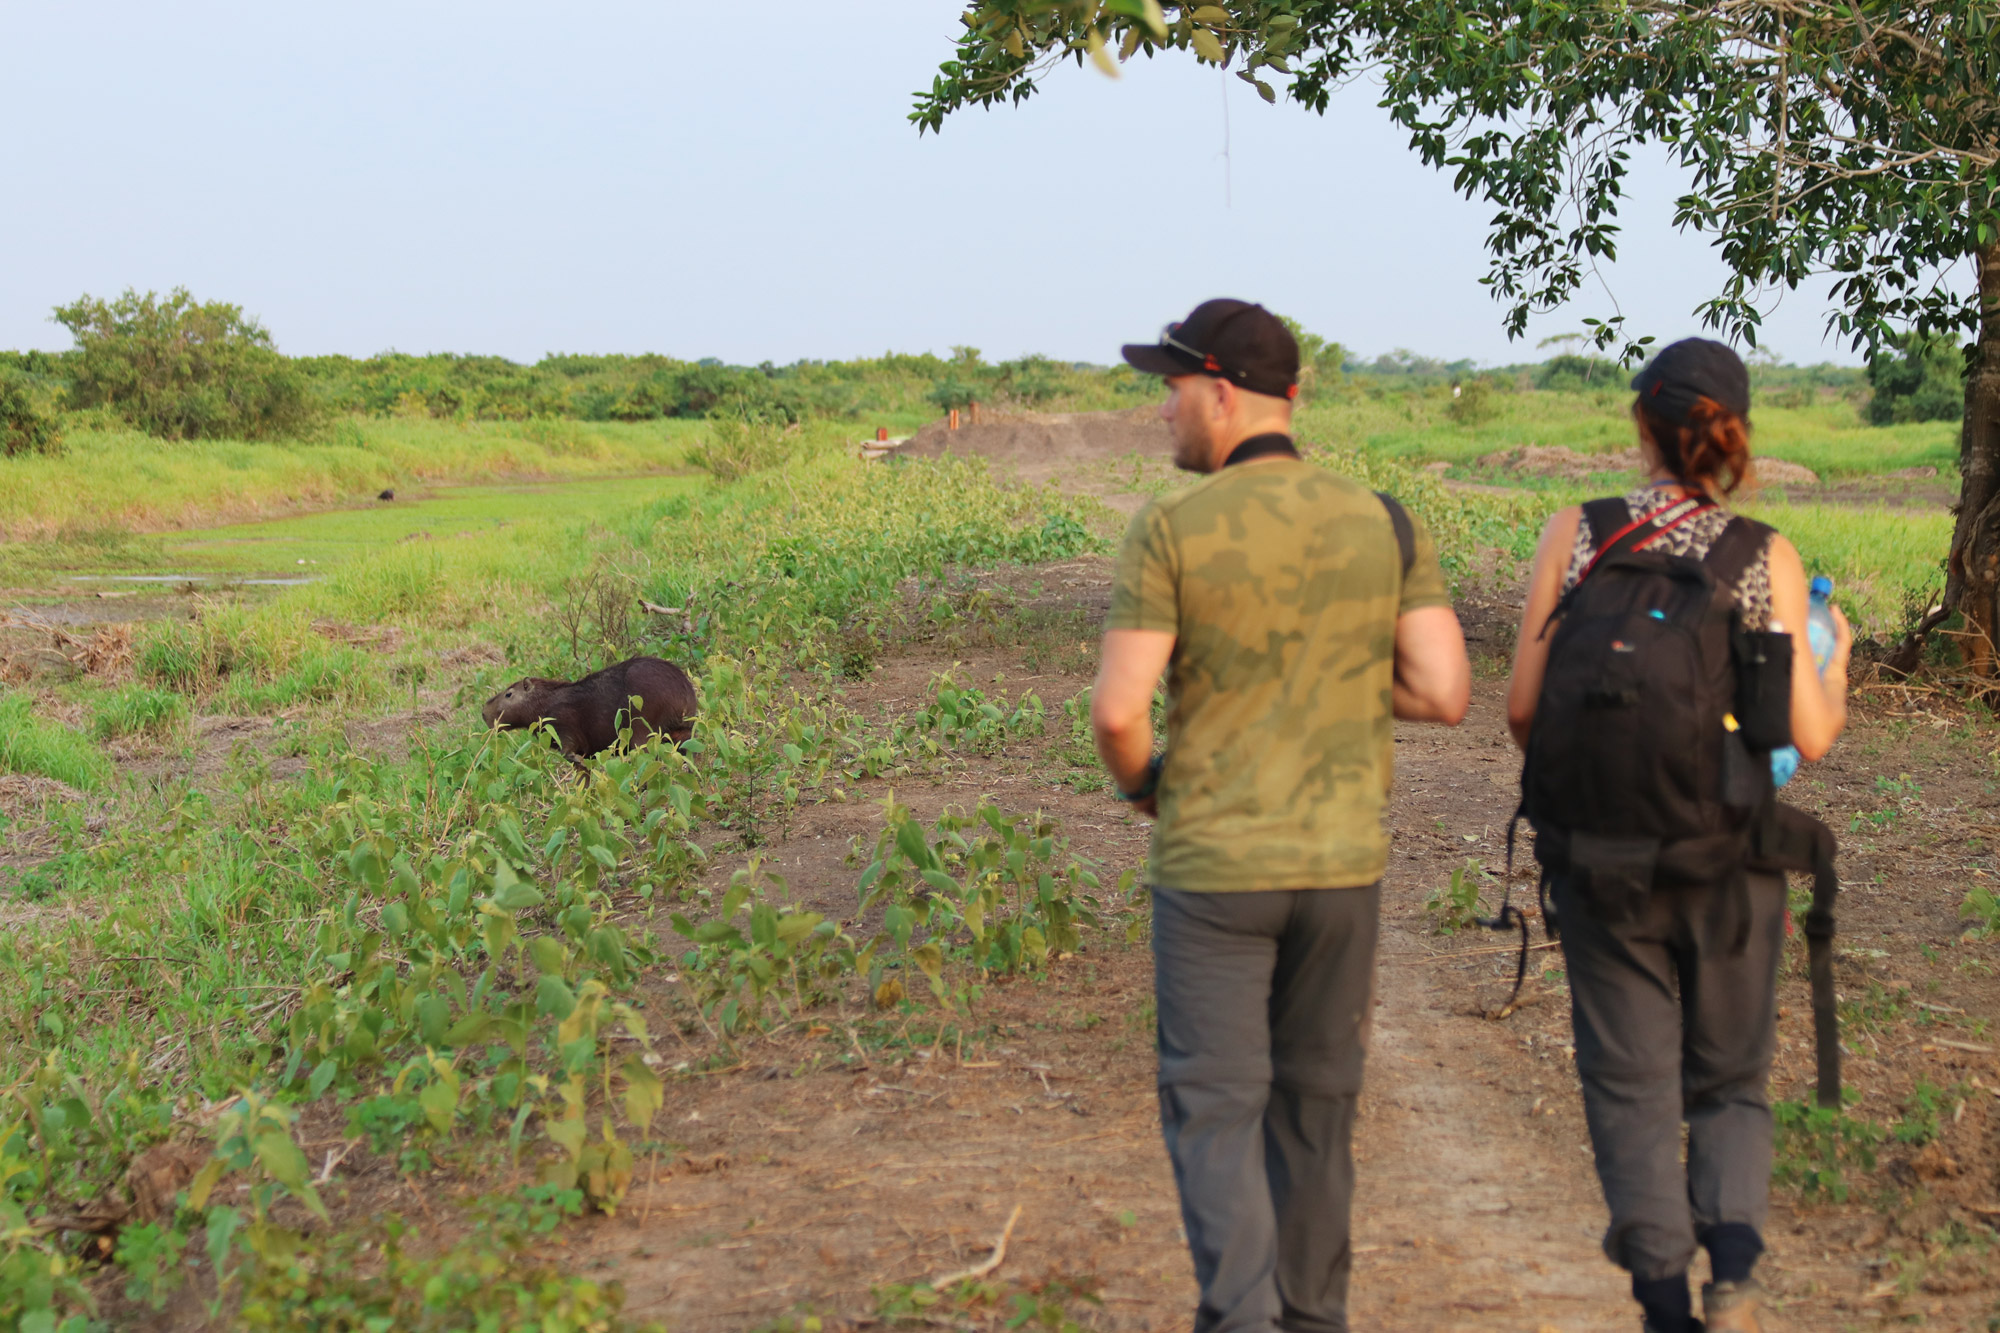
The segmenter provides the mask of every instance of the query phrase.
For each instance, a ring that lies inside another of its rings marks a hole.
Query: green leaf
[[[796,913],[785,916],[778,921],[776,928],[776,937],[780,942],[791,943],[809,934],[820,925],[824,918],[818,913]]]
[[[1105,0],[1104,8],[1106,12],[1140,20],[1156,40],[1164,40],[1167,35],[1167,27],[1158,0]]]
[[[440,1135],[449,1134],[459,1104],[460,1088],[455,1078],[449,1080],[439,1077],[428,1084],[419,1095],[418,1102],[432,1128]]]
[[[494,1020],[491,1014],[484,1012],[476,1012],[467,1015],[449,1028],[442,1044],[453,1049],[464,1047],[478,1041]]]
[[[543,975],[537,984],[536,1003],[537,1011],[543,1015],[553,1017],[559,1020],[567,1019],[576,1007],[577,1001],[573,992],[560,976]]]
[[[416,1006],[416,1014],[420,1036],[426,1045],[433,1047],[445,1046],[449,1034],[450,1004],[444,997],[433,993],[419,999]]]
[[[553,936],[539,936],[528,943],[528,955],[539,973],[560,976],[565,972],[568,955],[568,951],[561,939]]]
[[[935,853],[927,843],[922,828],[913,820],[905,820],[897,829],[896,846],[912,864],[920,869],[939,869],[941,865]]]
[[[580,1118],[548,1120],[545,1131],[549,1139],[563,1149],[571,1162],[575,1162],[581,1155],[587,1131],[584,1120]]]
[[[520,912],[536,906],[545,901],[545,895],[530,883],[514,878],[510,875],[510,882],[503,888],[497,887],[492,900],[496,906],[511,912]]]
[[[1190,37],[1190,45],[1199,58],[1210,63],[1221,64],[1225,58],[1225,51],[1221,43],[1211,32],[1203,28],[1195,28]]]
[[[322,1220],[330,1220],[321,1200],[310,1182],[308,1165],[303,1153],[285,1130],[271,1126],[256,1135],[253,1147],[256,1158],[270,1176],[286,1188],[288,1192],[305,1204]]]
[[[198,1212],[205,1208],[215,1186],[220,1180],[226,1168],[221,1158],[212,1156],[195,1175],[188,1186],[187,1206],[190,1210]]]
[[[1195,23],[1210,26],[1227,26],[1231,17],[1227,9],[1216,5],[1201,5],[1192,10],[1192,17]]]
[[[392,901],[383,907],[381,918],[384,930],[391,938],[400,938],[408,932],[410,925],[410,914],[404,903]]]
[[[627,1056],[621,1068],[626,1084],[624,1103],[627,1118],[642,1134],[646,1132],[654,1116],[662,1107],[664,1099],[664,1088],[662,1080],[638,1055]]]

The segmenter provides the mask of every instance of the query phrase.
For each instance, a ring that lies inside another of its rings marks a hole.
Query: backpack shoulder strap
[[[1709,569],[1718,588],[1734,588],[1748,569],[1766,549],[1776,530],[1769,525],[1739,515],[1732,517],[1712,544],[1703,562]]]
[[[1606,497],[1586,502],[1582,507],[1582,516],[1589,529],[1593,550],[1603,550],[1630,522],[1630,509],[1621,497]]]
[[[1629,508],[1622,499],[1590,502],[1584,506],[1584,517],[1592,523],[1594,552],[1570,590],[1572,595],[1582,587],[1596,568],[1607,559],[1641,549],[1661,535],[1715,505],[1708,496],[1691,496],[1637,519],[1630,519]],[[1616,528],[1606,534],[1596,525],[1613,520],[1614,510],[1609,506],[1615,506]],[[1594,511],[1592,506],[1607,506]]]
[[[1402,575],[1406,581],[1415,565],[1416,553],[1414,526],[1407,512],[1398,500],[1386,492],[1379,491],[1375,493],[1387,512],[1392,524],[1400,555]]]

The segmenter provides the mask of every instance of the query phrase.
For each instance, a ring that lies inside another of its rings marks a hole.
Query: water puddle
[[[178,574],[73,575],[67,576],[67,581],[162,584],[225,584],[271,586],[301,586],[319,581],[321,576],[273,577],[247,577],[224,575],[182,573]]]

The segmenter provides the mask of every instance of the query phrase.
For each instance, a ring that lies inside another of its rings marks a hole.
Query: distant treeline
[[[635,422],[672,418],[714,418],[768,424],[957,408],[977,402],[1006,407],[1084,410],[1138,404],[1156,395],[1156,382],[1121,365],[1097,366],[1036,356],[989,364],[976,348],[956,347],[949,358],[929,354],[744,366],[655,355],[549,355],[528,366],[495,356],[453,354],[286,357],[267,331],[233,304],[197,301],[179,288],[165,297],[128,291],[112,302],[86,296],[54,313],[77,341],[69,352],[0,352],[0,454],[58,449],[69,413],[95,414],[99,424],[124,423],[161,438],[311,439],[346,414],[405,415],[460,420],[568,419]],[[1534,364],[1482,369],[1469,360],[1445,361],[1399,349],[1365,361],[1293,324],[1301,343],[1306,398],[1343,391],[1388,392],[1473,380],[1498,390],[1621,391],[1630,373],[1603,359],[1568,352]],[[1882,422],[1950,417],[1960,399],[1957,350],[1946,344],[1905,341],[1900,353],[1879,358],[1869,369],[1752,364],[1759,394],[1800,403],[1828,392],[1867,402],[1869,417]]]

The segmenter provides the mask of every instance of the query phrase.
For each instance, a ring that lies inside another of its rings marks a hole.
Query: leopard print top
[[[1648,549],[1676,555],[1704,558],[1732,516],[1726,509],[1719,507],[1705,511],[1669,530]],[[1733,594],[1745,628],[1756,632],[1767,628],[1771,620],[1769,542],[1747,568]],[[1622,497],[1634,522],[1677,501],[1678,497],[1665,487],[1642,486]],[[1580,522],[1561,588],[1565,593],[1576,584],[1596,550],[1588,522]]]

